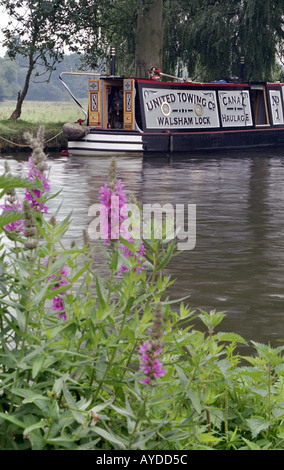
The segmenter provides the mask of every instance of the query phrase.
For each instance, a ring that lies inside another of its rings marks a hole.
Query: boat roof
[[[227,81],[223,79],[206,82],[186,80],[174,81],[164,80],[166,81],[161,80],[157,81],[149,78],[144,78],[128,77],[121,75],[123,76],[104,76],[100,78],[107,80],[112,79],[117,80],[128,79],[132,79],[139,84],[156,85],[170,86],[168,85],[183,86],[199,86],[206,87],[219,86],[238,87],[263,86],[275,87],[276,86],[284,86],[284,83],[279,82],[253,81]]]

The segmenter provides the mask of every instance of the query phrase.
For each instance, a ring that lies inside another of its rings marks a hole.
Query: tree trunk
[[[163,4],[163,0],[155,0],[144,9],[140,9],[137,22],[136,43],[135,63],[136,65],[136,77],[143,78],[148,78],[149,76],[148,70],[153,66],[160,68],[162,68],[162,55],[163,41],[164,25]]]
[[[30,80],[34,67],[34,62],[32,57],[30,57],[29,64],[29,66],[25,80],[24,86],[22,91],[19,91],[18,94],[16,106],[15,110],[14,110],[9,118],[9,120],[14,120],[18,119],[21,115],[22,107],[23,102],[27,94],[29,87]]]

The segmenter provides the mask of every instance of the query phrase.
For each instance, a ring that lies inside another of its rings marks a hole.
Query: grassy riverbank
[[[0,153],[9,152],[14,152],[27,149],[23,136],[26,131],[36,134],[39,127],[42,123],[45,127],[46,150],[59,150],[66,147],[67,142],[63,137],[61,132],[64,122],[74,122],[78,119],[83,117],[79,107],[73,102],[42,102],[28,101],[24,102],[22,112],[21,118],[16,120],[8,120],[16,105],[15,101],[5,101],[0,104]]]

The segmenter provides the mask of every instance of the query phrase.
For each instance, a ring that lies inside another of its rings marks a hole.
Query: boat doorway
[[[135,85],[133,79],[104,79],[100,80],[89,80],[89,115],[88,124],[100,129],[127,130],[134,130],[135,118],[134,112],[135,100]]]
[[[135,126],[135,86],[134,79],[123,79],[121,80],[104,80],[105,125],[107,129],[126,130],[134,130]]]
[[[265,87],[262,85],[253,85],[251,88],[252,103],[253,113],[254,113],[255,125],[258,126],[269,125],[269,118],[267,102],[266,95]]]
[[[108,129],[116,129],[118,130],[123,129],[123,92],[123,85],[122,81],[109,81],[105,80],[104,83],[104,106],[105,112],[104,127]]]

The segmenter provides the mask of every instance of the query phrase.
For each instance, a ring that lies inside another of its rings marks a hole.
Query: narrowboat
[[[164,74],[153,66],[148,79],[122,77],[113,75],[88,74],[88,111],[84,110],[64,81],[63,74],[83,74],[79,72],[63,72],[60,76],[61,81],[84,112],[85,120],[81,119],[76,123],[64,123],[63,134],[68,142],[68,151],[71,156],[91,156],[114,153],[144,154],[149,153],[172,153],[217,150],[253,148],[284,145],[284,83],[249,82],[236,78],[232,78],[206,83],[185,80]]]

